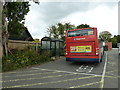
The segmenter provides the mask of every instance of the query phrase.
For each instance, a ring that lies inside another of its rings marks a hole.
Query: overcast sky
[[[40,4],[39,5],[32,2],[30,2],[31,6],[30,5],[30,10],[28,14],[27,16],[26,14],[25,27],[26,25],[28,29],[33,38],[38,38],[40,39],[46,35],[47,28],[60,22],[70,22],[70,23],[75,25],[76,26],[82,24],[87,24],[91,26],[92,27],[96,27],[98,28],[98,32],[107,31],[109,31],[113,35],[117,35],[118,33],[118,0],[107,0],[107,2],[101,1],[102,0],[97,0],[97,2],[87,2],[90,0],[84,1],[79,2],[75,0],[71,2],[70,1],[70,0],[65,2],[61,0],[58,1],[60,2],[51,1],[53,2],[48,2],[47,0],[43,1],[41,0]]]

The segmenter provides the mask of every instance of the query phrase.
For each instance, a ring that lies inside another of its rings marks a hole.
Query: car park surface
[[[2,73],[2,88],[118,88],[118,61],[119,57],[118,54],[118,50],[116,47],[114,50],[114,48],[110,51],[105,51],[105,53],[103,57],[103,61],[100,63],[88,63],[70,62],[66,62],[65,57],[60,57],[59,60],[40,65],[38,65],[28,68],[10,72]]]

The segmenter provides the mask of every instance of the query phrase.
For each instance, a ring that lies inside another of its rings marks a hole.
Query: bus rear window
[[[92,35],[94,35],[94,30],[92,29],[85,29],[87,30],[82,30],[72,31],[68,32],[68,37],[83,36]]]

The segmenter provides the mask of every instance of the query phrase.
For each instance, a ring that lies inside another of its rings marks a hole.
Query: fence
[[[31,48],[29,49],[34,48],[35,48],[36,43],[32,41],[23,41],[13,40],[9,40],[8,43],[8,48],[10,49],[14,49],[21,50],[25,48]],[[40,46],[40,43],[38,43],[38,46]]]

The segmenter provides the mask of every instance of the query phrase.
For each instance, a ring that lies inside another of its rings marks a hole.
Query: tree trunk
[[[3,8],[2,11],[2,41],[3,51],[3,55],[8,56],[8,21],[6,17],[7,10],[6,6],[3,7],[3,2],[2,4],[2,8]]]
[[[2,31],[0,26],[0,59],[2,59],[3,53],[2,40]]]
[[[2,40],[2,22],[0,22],[0,59],[2,59],[3,53]],[[0,0],[0,13],[2,13],[3,5],[2,7],[2,2]],[[0,14],[0,20],[2,20],[2,14]]]
[[[7,22],[5,22],[5,25],[4,25],[6,29],[6,31],[5,29],[2,33],[2,38],[3,50],[4,53],[2,53],[6,56],[8,56],[8,35],[7,26]]]

